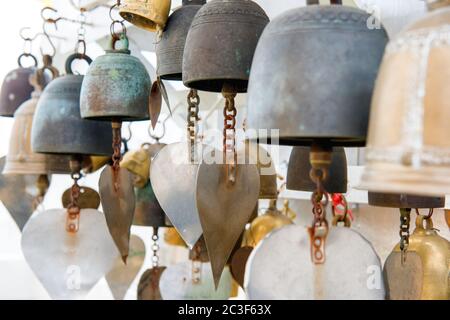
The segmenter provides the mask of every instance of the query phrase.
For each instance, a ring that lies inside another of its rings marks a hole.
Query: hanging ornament
[[[145,258],[145,244],[137,235],[131,235],[130,240],[130,252],[126,266],[120,257],[116,258],[113,268],[104,276],[113,295],[114,299],[119,300],[123,300],[130,286],[136,277],[144,262]]]
[[[443,7],[432,12],[410,26],[389,43],[378,78],[372,106],[371,117],[366,154],[366,166],[361,179],[361,188],[379,192],[400,193],[433,196],[439,196],[450,193],[450,185],[447,177],[449,173],[448,142],[449,130],[446,120],[448,102],[445,85],[450,74],[441,71],[449,68],[448,57],[450,53],[450,26],[448,22],[450,18],[450,7]],[[438,1],[436,3],[446,3],[446,1]]]
[[[149,0],[145,1],[139,0],[123,0],[123,4],[120,5],[120,15],[126,20],[137,27],[154,32],[156,31],[161,32],[164,28],[169,15],[171,4],[171,0]]]

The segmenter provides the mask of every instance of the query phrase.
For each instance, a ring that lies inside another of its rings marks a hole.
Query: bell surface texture
[[[447,87],[450,77],[450,6],[433,11],[420,20],[412,24],[388,45],[378,78],[372,104],[366,154],[366,166],[362,176],[360,188],[378,192],[403,193],[419,195],[439,196],[450,193],[450,129],[447,120],[450,116],[449,102],[450,92]]]
[[[171,4],[171,0],[124,0],[119,9],[119,13],[123,19],[140,28],[150,31],[160,31],[164,28],[170,12]]]
[[[293,147],[290,157],[288,167],[286,183],[286,188],[290,190],[313,192],[316,188],[316,186],[310,177],[311,164],[310,163],[310,147]],[[330,165],[328,177],[324,183],[325,190],[329,193],[347,193],[347,161],[344,148],[340,147],[333,148],[331,165]]]
[[[404,194],[393,194],[372,192],[368,192],[368,204],[372,206],[386,207],[395,208],[441,208],[445,207],[445,197],[431,197],[419,196]]]
[[[183,54],[187,35],[191,24],[194,17],[202,5],[206,3],[206,0],[183,0],[183,5],[175,10],[169,17],[166,27],[163,32],[161,40],[157,42],[156,46],[157,68],[157,75],[165,80],[173,80],[182,81],[182,70]]]
[[[32,85],[28,82],[31,75],[35,72],[36,68],[31,67],[29,68],[24,68],[20,67],[11,71],[6,75],[1,87],[0,94],[0,116],[13,117],[15,112],[23,102],[29,100],[34,89]]]
[[[122,39],[119,41],[124,49],[116,50],[109,50],[103,55],[94,60],[83,80],[80,95],[80,103],[81,117],[85,118],[109,121],[116,120],[128,121],[149,120],[149,98],[151,86],[151,79],[145,67],[139,59],[131,55],[128,49],[128,39]]]
[[[371,98],[375,80],[388,38],[384,28],[368,29],[367,22],[371,15],[362,10],[340,5],[321,6],[313,5],[290,10],[274,18],[265,29],[258,44],[253,61],[248,90],[247,129],[266,129],[258,133],[259,138],[264,139],[274,135],[271,130],[278,130],[277,138],[280,145],[310,145],[319,138],[335,146],[349,146],[356,147],[365,145]]]
[[[204,91],[221,92],[225,85],[233,88],[233,92],[246,92],[254,53],[259,38],[263,30],[270,20],[262,8],[254,2],[249,0],[211,0],[200,9],[194,18],[188,33],[183,58],[183,82],[187,87]]]

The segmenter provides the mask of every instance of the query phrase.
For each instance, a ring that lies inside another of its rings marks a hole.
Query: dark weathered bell
[[[135,188],[136,200],[136,207],[135,207],[133,223],[135,225],[143,226],[160,227],[169,227],[170,223],[156,198],[154,193],[150,182],[143,188]]]
[[[45,89],[40,97],[34,117],[32,129],[32,136],[31,140],[33,151],[37,153],[95,155],[109,155],[113,153],[111,143],[112,138],[111,127],[108,123],[101,121],[86,120],[81,118],[80,113],[80,92],[83,79],[83,75],[74,75],[71,68],[71,63],[76,59],[81,58],[80,54],[74,54],[69,57],[66,62],[66,69],[67,75],[53,80]]]
[[[203,6],[195,16],[188,33],[183,58],[183,81],[186,86],[195,89],[206,91],[221,92],[224,85],[232,88],[236,92],[246,92],[254,52],[259,38],[269,19],[263,9],[253,1],[245,0],[212,0]]]
[[[149,112],[148,108],[151,85],[150,77],[145,67],[139,59],[130,55],[128,48],[128,41],[125,37],[117,41],[112,41],[112,50],[108,50],[105,55],[98,57],[90,66],[87,73],[83,79],[80,96],[80,108],[82,118],[90,118],[109,121],[114,120],[130,121],[145,120],[149,120]],[[115,49],[116,43],[121,48]]]
[[[206,0],[182,0],[182,6],[174,10],[174,12],[170,15],[160,41],[157,42],[156,46],[157,68],[157,75],[163,79],[182,81],[182,65],[184,48],[188,31],[194,17],[202,5],[206,3]]]
[[[333,146],[364,146],[366,139],[371,98],[375,80],[388,38],[384,28],[369,28],[368,22],[372,17],[364,11],[342,5],[320,6],[319,4],[290,10],[276,17],[265,29],[258,44],[253,62],[248,91],[248,108],[247,123],[248,129],[279,129],[279,145],[310,145],[318,139],[326,140]],[[267,138],[270,131],[257,133],[262,138]],[[307,1],[312,4],[319,1]],[[331,1],[336,4],[341,1]]]
[[[372,192],[368,192],[368,201],[369,205],[374,206],[396,208],[443,208],[445,205],[445,197],[436,197],[420,196],[404,194],[395,194]]]
[[[33,91],[33,86],[29,83],[29,79],[31,75],[35,72],[36,68],[31,67],[25,68],[20,67],[9,72],[6,76],[3,82],[0,93],[0,116],[13,117],[15,112],[22,103],[30,99]]]
[[[5,166],[3,172],[5,174],[36,174],[59,173],[70,173],[69,162],[69,157],[57,155],[46,155],[33,152],[31,146],[31,138],[32,124],[35,111],[41,92],[43,86],[37,79],[36,72],[30,78],[30,82],[35,88],[30,99],[24,102],[15,113],[14,118],[14,124],[11,133],[10,144]]]
[[[290,157],[287,174],[286,188],[291,190],[306,191],[311,192],[315,190],[316,186],[310,177],[311,164],[310,163],[310,147],[293,147]],[[347,193],[347,161],[344,148],[340,147],[333,148],[331,165],[330,165],[328,177],[324,183],[324,188],[330,193]]]

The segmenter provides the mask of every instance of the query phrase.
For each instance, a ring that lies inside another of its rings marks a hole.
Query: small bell
[[[450,268],[449,264],[450,258],[450,242],[439,235],[433,225],[431,218],[427,218],[419,214],[416,219],[416,228],[409,239],[408,253],[404,262],[401,261],[401,254],[400,245],[397,245],[387,259],[384,268],[384,273],[387,281],[388,293],[388,297],[393,300],[401,299],[426,300],[450,300],[450,280],[449,276]]]
[[[309,157],[310,149],[309,147],[293,147],[290,157],[287,174],[286,188],[291,190],[306,191],[311,192],[315,190],[316,186],[310,177],[311,166]],[[337,147],[333,149],[331,164],[328,177],[324,183],[325,190],[330,193],[347,193],[347,161],[344,148],[340,147]]]
[[[150,31],[162,31],[167,21],[169,15],[171,4],[171,0],[124,0],[119,9],[119,12],[123,19],[140,28]]]
[[[150,163],[151,161],[149,153],[143,146],[138,150],[130,151],[125,153],[121,161],[120,166],[127,169],[135,175],[134,186],[137,188],[143,188],[147,185],[149,181],[149,177]]]
[[[176,229],[177,228],[172,227],[166,229],[164,235],[164,241],[168,244],[170,245],[183,247],[187,248],[187,245],[182,238]]]
[[[52,81],[44,90],[38,102],[33,121],[31,142],[34,151],[40,153],[78,155],[108,155],[112,154],[111,140],[112,140],[111,128],[109,124],[105,122],[88,120],[82,119],[80,115],[80,92],[83,79],[83,75],[74,75],[71,66],[72,62],[77,59],[83,59],[90,63],[91,61],[89,57],[78,54],[73,54],[66,60],[66,69],[67,75],[58,78]]]
[[[263,9],[253,1],[243,0],[213,0],[208,2],[199,10],[192,22],[186,40],[183,58],[183,82],[187,87],[204,91],[221,92],[225,85],[233,88],[234,92],[246,92],[254,52],[260,36],[269,19]]]
[[[366,23],[372,17],[362,10],[340,5],[311,5],[290,10],[274,18],[264,30],[255,53],[248,89],[247,125],[249,129],[267,129],[258,133],[260,138],[268,138],[272,128],[279,130],[279,145],[310,145],[316,139],[328,140],[332,146],[361,146],[365,145],[372,90],[387,40],[387,34],[383,27],[370,29]],[[318,1],[308,1],[308,3],[318,3]],[[342,1],[330,1],[335,4]]]
[[[361,188],[378,192],[403,193],[419,195],[436,196],[450,193],[450,158],[448,157],[450,129],[446,120],[450,115],[448,104],[450,96],[446,86],[450,79],[450,74],[442,71],[450,69],[450,7],[443,7],[432,12],[411,25],[387,45],[382,66],[378,76],[372,104],[366,156],[366,166],[361,179]],[[446,1],[434,1],[438,4]]]
[[[156,46],[157,68],[157,74],[161,79],[182,81],[182,65],[184,48],[188,31],[194,17],[198,11],[206,2],[206,0],[182,0],[182,6],[174,10],[167,21],[167,25],[163,32],[161,40],[157,42]]]

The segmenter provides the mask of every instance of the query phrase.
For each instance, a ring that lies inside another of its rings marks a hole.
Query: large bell
[[[163,79],[182,81],[182,65],[184,48],[188,31],[194,17],[202,5],[206,3],[206,0],[182,0],[182,6],[174,10],[168,19],[166,27],[162,35],[161,40],[157,42],[156,46],[157,68],[157,75]]]
[[[310,163],[310,147],[293,147],[290,157],[287,174],[286,188],[292,190],[313,192],[316,188],[316,186],[310,177],[311,164]],[[340,147],[335,147],[333,150],[331,163],[328,176],[324,184],[325,190],[330,193],[347,193],[347,161],[344,148]]]
[[[31,75],[35,72],[36,68],[31,67],[27,68],[18,67],[20,68],[15,69],[8,73],[4,79],[1,89],[0,94],[0,116],[13,117],[15,112],[22,103],[30,99],[33,91],[33,86],[29,83],[29,79]]]
[[[118,41],[112,41],[112,50],[107,50],[105,54],[97,58],[90,66],[87,73],[83,79],[80,96],[80,109],[82,118],[89,118],[109,121],[114,120],[130,121],[145,120],[149,120],[149,95],[151,87],[151,82],[150,77],[145,67],[139,59],[130,55],[128,48],[128,41],[125,36]],[[120,49],[115,49],[116,44],[120,45]]]
[[[445,197],[433,197],[419,196],[403,194],[389,194],[385,193],[369,192],[368,195],[368,205],[374,206],[396,208],[443,208],[445,205]]]
[[[14,118],[14,124],[11,133],[10,143],[5,166],[3,172],[5,174],[36,174],[59,173],[70,173],[69,162],[69,157],[54,155],[46,155],[33,152],[31,146],[31,138],[32,124],[35,111],[42,89],[43,85],[38,82],[36,72],[30,78],[30,82],[35,88],[30,99],[24,102],[15,113]]]
[[[449,102],[450,92],[447,87],[450,80],[450,24],[450,6],[437,10],[411,25],[396,38],[389,43],[378,78],[373,99],[366,155],[366,166],[362,177],[361,188],[379,192],[404,193],[422,195],[435,195],[450,194],[450,128],[447,120],[450,116]]]
[[[183,82],[187,87],[205,91],[221,92],[225,84],[232,88],[234,92],[246,92],[254,52],[259,38],[269,19],[263,9],[253,1],[245,0],[212,0],[203,6],[195,16],[188,33],[183,58]]]
[[[249,129],[267,129],[257,134],[262,138],[269,138],[271,129],[279,130],[279,145],[310,145],[314,140],[322,139],[336,146],[361,146],[365,145],[372,90],[387,40],[387,34],[383,27],[370,29],[368,23],[372,17],[364,11],[341,5],[321,6],[317,4],[290,10],[275,18],[265,29],[258,44],[253,61],[248,91],[248,108],[247,123]],[[319,1],[307,1],[312,4]],[[331,1],[336,4],[341,1]]]
[[[32,131],[32,147],[34,152],[55,154],[104,155],[109,155],[113,153],[111,143],[112,138],[111,127],[108,123],[101,121],[86,120],[81,118],[80,113],[80,92],[83,79],[83,75],[74,75],[70,64],[76,59],[82,58],[79,54],[73,54],[66,60],[66,69],[67,75],[54,80],[46,87],[41,96],[38,103],[33,122]],[[85,58],[89,63],[91,58]]]
[[[163,30],[169,15],[171,4],[171,0],[124,0],[120,7],[119,12],[122,17],[129,22],[138,27],[150,31],[158,31]]]

